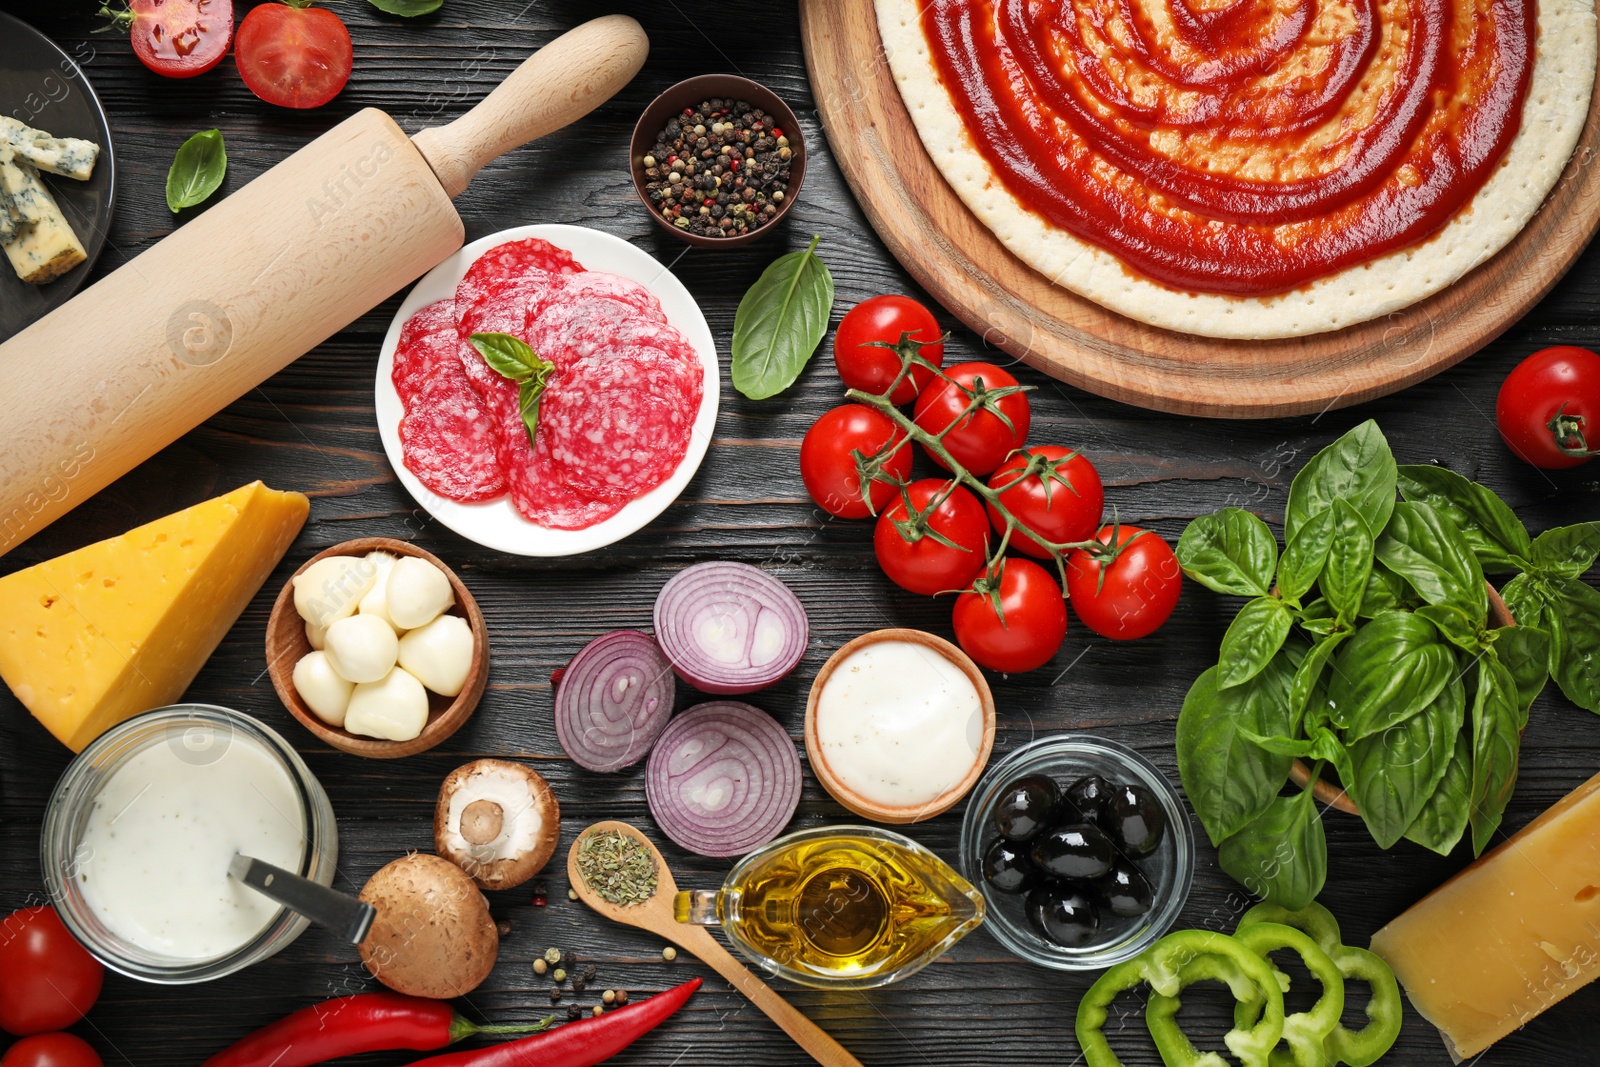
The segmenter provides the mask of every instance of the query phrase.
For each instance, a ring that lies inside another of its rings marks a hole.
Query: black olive
[[[1025,901],[1025,911],[1030,924],[1044,938],[1064,947],[1080,947],[1089,943],[1098,932],[1099,918],[1095,905],[1086,893],[1072,887],[1053,884],[1046,884],[1031,891]]]
[[[1148,856],[1159,846],[1166,829],[1166,819],[1158,802],[1149,788],[1136,784],[1115,786],[1099,823],[1102,829],[1119,851],[1133,858]]]
[[[1095,885],[1102,905],[1114,915],[1127,918],[1140,916],[1149,911],[1152,901],[1152,891],[1145,877],[1133,864],[1120,860]]]
[[[994,824],[1003,838],[1015,842],[1026,842],[1048,826],[1054,817],[1060,796],[1056,783],[1047,776],[1033,775],[1014,780],[1001,790],[993,811]]]
[[[1076,813],[1078,821],[1093,823],[1099,822],[1114,789],[1101,775],[1089,775],[1079,779],[1066,789],[1062,806],[1063,813],[1068,814]]]
[[[1040,877],[1027,856],[1025,847],[998,837],[985,852],[983,863],[984,876],[992,888],[1004,893],[1021,893],[1027,891]]]
[[[1113,845],[1100,830],[1090,824],[1071,824],[1053,828],[1031,842],[1030,857],[1041,872],[1054,878],[1088,880],[1098,879],[1110,870],[1114,857]]]

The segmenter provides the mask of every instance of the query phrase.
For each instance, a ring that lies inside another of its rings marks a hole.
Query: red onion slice
[[[654,639],[639,631],[623,630],[607,633],[586,645],[565,667],[555,691],[554,716],[557,735],[562,747],[575,762],[592,771],[611,772],[632,765],[644,757],[667,724],[675,703],[676,683],[671,666]]]
[[[803,656],[809,636],[808,618],[801,603],[784,583],[751,565],[726,561],[699,564],[681,571],[662,588],[654,607],[654,625],[660,646],[681,678],[707,693],[744,694],[769,686],[789,673]]]
[[[711,701],[694,707],[673,718],[653,748],[646,769],[646,797],[651,813],[664,833],[683,848],[704,856],[720,858],[742,855],[775,839],[792,817],[800,800],[802,773],[796,744],[782,728],[765,712],[739,701]]]

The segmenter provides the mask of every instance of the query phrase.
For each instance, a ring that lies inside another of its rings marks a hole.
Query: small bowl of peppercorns
[[[684,80],[664,92],[645,110],[634,130],[629,153],[635,191],[658,225],[693,245],[728,246],[753,241],[773,230],[796,200],[804,176],[806,156],[802,132],[794,113],[778,96],[754,81],[733,75],[713,74]]]

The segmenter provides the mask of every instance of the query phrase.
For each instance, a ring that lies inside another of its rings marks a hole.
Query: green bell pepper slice
[[[1244,1067],[1270,1067],[1270,1054],[1281,1038],[1284,1021],[1280,984],[1270,964],[1257,953],[1248,952],[1266,967],[1260,969],[1238,957],[1215,955],[1198,956],[1181,966],[1178,973],[1179,990],[1168,996],[1153,991],[1146,1006],[1146,1025],[1166,1067],[1228,1067],[1228,1062],[1216,1052],[1198,1050],[1175,1020],[1182,1003],[1177,993],[1197,981],[1213,980],[1225,983],[1236,998],[1234,1029],[1224,1036],[1224,1042]]]
[[[1371,1067],[1392,1047],[1400,1033],[1403,1011],[1399,986],[1391,968],[1377,955],[1367,950],[1342,944],[1337,919],[1324,907],[1314,902],[1300,911],[1290,911],[1277,905],[1259,904],[1247,911],[1238,923],[1240,930],[1259,923],[1274,923],[1299,929],[1312,938],[1333,961],[1344,979],[1367,982],[1371,994],[1365,1007],[1368,1024],[1357,1032],[1338,1024],[1328,1035],[1325,1044],[1328,1063],[1342,1062],[1353,1067]]]
[[[1312,976],[1322,987],[1323,993],[1308,1011],[1286,1015],[1282,1038],[1288,1045],[1287,1051],[1275,1049],[1270,1058],[1270,1067],[1326,1067],[1333,1060],[1325,1046],[1326,1040],[1339,1024],[1345,1001],[1345,981],[1334,960],[1307,934],[1291,926],[1268,922],[1257,922],[1241,926],[1234,936],[1253,951],[1265,958],[1273,951],[1288,949],[1299,955]]]
[[[1152,988],[1151,1006],[1147,1006],[1146,1019],[1159,1048],[1164,1039],[1178,1051],[1186,1045],[1190,1059],[1167,1059],[1168,1067],[1224,1067],[1224,1061],[1214,1053],[1198,1053],[1170,1017],[1177,1012],[1176,996],[1187,983],[1212,977],[1227,983],[1237,998],[1249,1000],[1258,1019],[1251,1027],[1236,1028],[1225,1037],[1225,1042],[1246,1067],[1267,1067],[1268,1054],[1281,1038],[1284,1019],[1282,994],[1270,964],[1235,939],[1212,931],[1195,930],[1170,933],[1133,958],[1106,970],[1078,1004],[1075,1029],[1086,1067],[1123,1067],[1103,1032],[1109,1008],[1118,994],[1147,982]],[[1164,1018],[1165,1006],[1151,1013],[1158,997],[1174,1001]]]

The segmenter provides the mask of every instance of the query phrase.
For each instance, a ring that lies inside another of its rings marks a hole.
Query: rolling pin
[[[581,118],[627,84],[644,63],[649,42],[636,20],[615,14],[576,27],[534,54],[467,114],[446,125],[408,135],[384,112],[369,108],[347,119],[0,346],[0,555],[11,549],[462,248],[466,233],[452,202],[482,166],[505,152]]]

